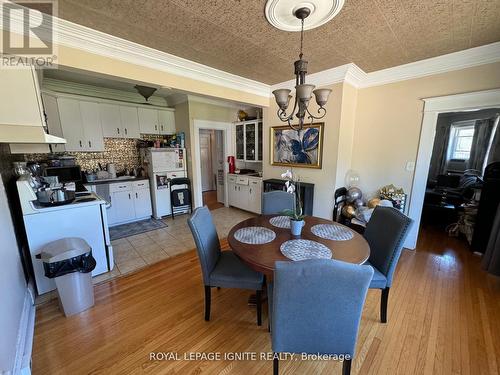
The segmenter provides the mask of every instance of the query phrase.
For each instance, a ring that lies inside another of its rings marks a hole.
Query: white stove
[[[31,182],[31,176],[21,176],[17,181],[17,185],[29,247],[38,293],[42,294],[55,289],[55,282],[45,277],[42,261],[36,258],[44,246],[50,242],[67,237],[77,237],[82,238],[91,246],[93,255],[97,264],[91,276],[94,276],[111,271],[114,265],[113,253],[107,223],[106,207],[107,203],[95,193],[87,192],[77,192],[75,200],[67,204],[47,207],[38,204],[36,194]]]

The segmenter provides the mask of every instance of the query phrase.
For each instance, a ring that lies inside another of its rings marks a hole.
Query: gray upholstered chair
[[[210,212],[206,206],[195,209],[188,221],[188,223],[195,241],[198,255],[201,265],[203,280],[205,287],[205,320],[210,321],[211,293],[211,287],[236,288],[255,290],[257,295],[257,324],[261,325],[262,316],[261,312],[262,308],[261,292],[263,287],[264,276],[248,267],[231,251],[221,251],[219,239]]]
[[[270,215],[282,213],[286,209],[294,209],[294,203],[295,195],[288,193],[284,191],[277,190],[263,193],[262,198],[262,215]]]
[[[271,335],[273,353],[302,353],[345,356],[343,364],[343,374],[350,374],[351,361],[354,356],[360,319],[368,288],[373,275],[373,269],[368,266],[351,264],[330,259],[311,260],[291,262],[276,262],[273,287]],[[278,374],[279,359],[274,359],[274,375]]]
[[[381,289],[381,294],[380,317],[382,323],[387,323],[387,310],[389,291],[392,284],[394,272],[402,251],[403,245],[413,221],[408,217],[395,208],[377,206],[374,210],[370,220],[367,225],[364,236],[370,246],[370,255],[369,260],[365,264],[373,266],[374,272],[373,280],[370,285],[370,289]]]

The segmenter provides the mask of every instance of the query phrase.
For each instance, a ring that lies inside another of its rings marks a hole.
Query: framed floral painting
[[[325,123],[314,123],[312,124],[304,125],[302,130],[297,131],[292,129],[287,125],[283,126],[271,127],[271,148],[270,157],[271,165],[278,166],[313,168],[321,169],[322,163],[323,129]]]

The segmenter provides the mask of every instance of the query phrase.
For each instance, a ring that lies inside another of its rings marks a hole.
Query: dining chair
[[[204,285],[205,287],[205,320],[210,321],[211,299],[211,287],[250,289],[256,291],[257,319],[257,323],[260,327],[262,318],[262,292],[264,277],[261,273],[254,271],[248,267],[231,251],[221,251],[220,244],[216,229],[210,212],[206,206],[195,209],[188,221],[188,224],[194,238],[201,266]]]
[[[381,289],[380,319],[382,323],[387,323],[387,311],[389,291],[393,281],[394,272],[401,254],[404,242],[414,221],[396,209],[391,207],[376,206],[364,232],[364,236],[370,247],[370,255],[368,260],[365,264],[373,267],[374,271],[374,275],[370,285],[370,289]]]
[[[343,374],[350,374],[351,362],[354,355],[361,315],[368,288],[373,275],[373,270],[370,266],[357,265],[330,259],[316,259],[295,262],[279,261],[275,264],[272,305],[272,321],[271,325],[272,349],[274,353],[300,353],[344,356],[343,367]],[[279,374],[279,361],[276,357],[273,364],[274,375]]]
[[[294,209],[294,204],[295,194],[291,194],[284,191],[278,190],[267,192],[262,194],[262,215],[269,215],[282,213],[285,209]]]

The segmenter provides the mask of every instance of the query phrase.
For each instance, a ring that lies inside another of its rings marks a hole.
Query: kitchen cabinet
[[[145,134],[156,134],[159,132],[158,125],[158,112],[156,109],[146,108],[138,108],[138,112],[139,122],[140,133]]]
[[[160,134],[164,135],[169,134],[174,134],[175,132],[175,119],[174,112],[173,112],[169,110],[158,110],[159,128],[159,130]]]
[[[139,181],[116,183],[111,183],[109,187],[109,198],[111,205],[107,211],[108,219],[108,223],[110,226],[149,218],[152,214],[152,205],[149,184],[149,180],[139,180]]]
[[[175,133],[175,123],[174,112],[171,110],[167,110],[151,108],[144,108],[140,107],[138,110],[139,123],[140,133],[147,134],[171,134]]]
[[[229,174],[228,177],[228,204],[234,207],[260,214],[261,210],[262,179],[258,177],[254,177],[233,175]]]
[[[261,121],[255,120],[253,121],[248,121],[237,123],[235,124],[236,130],[235,132],[236,136],[236,159],[241,161],[250,162],[258,162],[262,161],[262,133],[263,127]]]
[[[98,103],[89,101],[85,101],[64,97],[56,98],[55,104],[54,99],[44,96],[44,102],[51,103],[44,108],[47,116],[47,122],[50,133],[65,138],[68,143],[55,147],[53,151],[74,151],[79,152],[83,151],[92,152],[97,152],[104,151],[104,145],[102,129],[100,120]]]
[[[137,139],[140,138],[139,122],[138,115],[138,111],[137,107],[120,105],[119,108],[120,112],[121,124],[123,130],[122,133],[122,137],[125,138]]]
[[[101,120],[103,136],[113,138],[128,138],[135,139],[140,138],[138,111],[137,107],[105,103],[99,103],[99,111]]]

